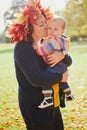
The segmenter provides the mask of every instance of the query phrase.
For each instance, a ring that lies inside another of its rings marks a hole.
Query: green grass
[[[0,130],[18,130],[22,129],[23,126],[24,126],[23,121],[20,114],[18,107],[17,95],[17,91],[18,87],[15,74],[14,66],[13,55],[13,51],[14,45],[12,44],[0,44]],[[24,130],[24,127],[23,129]]]
[[[86,130],[87,128],[87,68],[86,70],[87,66],[87,44],[74,44],[76,45],[72,45],[70,51],[71,57],[72,55],[73,62],[72,66],[69,69],[69,83],[71,87],[73,93],[75,97],[74,101],[72,102],[66,102],[66,108],[64,109],[62,109],[63,116],[65,125],[65,129],[68,130]]]
[[[71,87],[73,95],[75,96],[75,100],[72,102],[66,102],[66,108],[63,109],[61,108],[62,113],[64,121],[65,126],[65,130],[86,130],[87,128],[87,44],[81,44],[73,43],[71,44],[70,53],[71,55],[73,60],[73,64],[72,65],[69,69],[69,83]],[[15,76],[14,64],[13,57],[13,51],[14,45],[12,44],[0,44],[0,130],[25,130],[25,126],[23,122],[23,120],[20,113],[18,105],[17,92],[18,87],[17,82]]]

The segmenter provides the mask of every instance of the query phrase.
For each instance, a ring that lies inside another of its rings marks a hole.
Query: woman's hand
[[[63,77],[61,81],[62,82],[67,82],[68,78],[68,72],[67,70],[64,74],[63,72]]]
[[[51,66],[49,67],[53,67],[54,66],[64,58],[64,54],[61,52],[57,51],[53,51],[52,53],[45,57],[45,62]]]

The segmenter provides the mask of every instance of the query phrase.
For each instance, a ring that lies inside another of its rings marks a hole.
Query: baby
[[[37,50],[37,53],[43,57],[44,58],[51,53],[53,52],[51,51],[59,51],[63,52],[65,56],[64,59],[53,67],[48,66],[48,71],[52,72],[53,73],[63,73],[68,69],[66,68],[72,64],[72,61],[69,55],[68,54],[69,49],[70,39],[66,36],[64,34],[66,23],[64,19],[65,18],[59,17],[57,18],[52,18],[48,23],[48,37],[43,39],[41,39],[40,43]],[[40,105],[37,107],[41,108],[45,108],[49,106],[53,105],[53,97],[51,96],[52,94],[52,89],[47,87],[43,87],[42,92],[44,94],[44,98]],[[73,100],[74,97],[72,96],[70,87],[66,81],[66,83],[64,82],[60,82],[59,85],[64,93],[66,94],[66,100]]]

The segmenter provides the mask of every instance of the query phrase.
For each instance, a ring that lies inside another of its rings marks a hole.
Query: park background
[[[65,130],[87,130],[87,0],[72,0],[74,1],[68,0],[61,0],[59,5],[57,4],[58,0],[54,0],[54,4],[58,5],[59,7],[55,6],[52,8],[52,4],[50,4],[51,0],[48,0],[48,5],[50,5],[52,9],[56,15],[64,16],[67,22],[67,26],[66,33],[71,39],[70,52],[69,52],[72,57],[73,61],[73,65],[69,67],[69,82],[72,89],[72,92],[75,97],[75,99],[71,102],[66,102],[66,107],[61,109],[64,121],[65,126]],[[10,5],[8,9],[4,11],[3,18],[4,21],[3,24],[4,25],[2,29],[0,29],[0,130],[25,130],[25,126],[19,110],[17,92],[18,94],[18,85],[16,79],[14,67],[13,54],[15,44],[12,44],[9,39],[5,36],[5,32],[8,27],[9,22],[14,18],[13,14],[17,12],[19,7],[21,6],[22,8],[26,5],[29,0],[11,0],[11,1]],[[46,3],[45,0],[43,0],[43,3]]]

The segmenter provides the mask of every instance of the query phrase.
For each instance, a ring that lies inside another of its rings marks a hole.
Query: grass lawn
[[[69,79],[69,83],[72,89],[72,92],[75,97],[75,99],[71,102],[66,102],[66,108],[61,109],[64,121],[65,126],[65,130],[87,130],[87,67],[87,44],[81,44],[73,43],[71,44],[70,53],[71,55],[73,60],[73,64],[72,65],[69,69],[69,75],[70,73]],[[17,91],[18,87],[17,82],[15,76],[14,66],[13,57],[13,51],[14,45],[12,44],[0,44],[0,130],[25,130],[25,126],[22,119],[18,106],[17,95]]]

